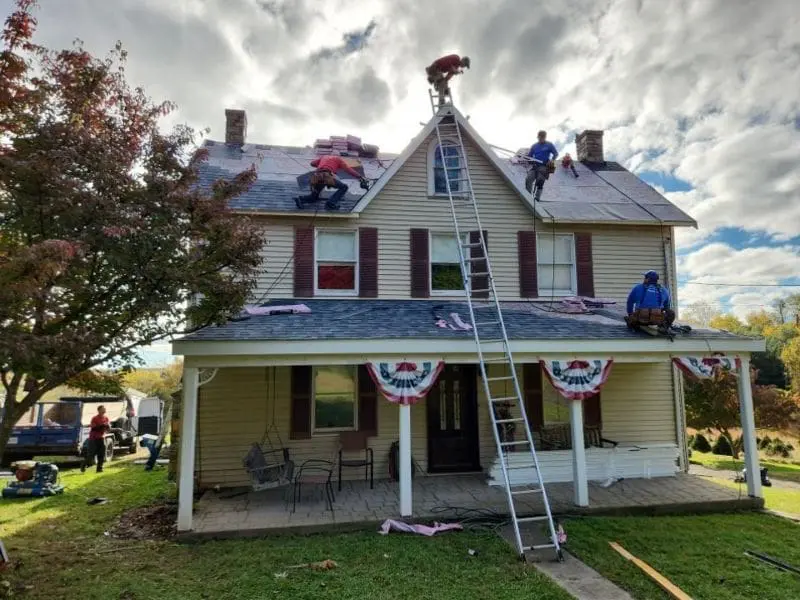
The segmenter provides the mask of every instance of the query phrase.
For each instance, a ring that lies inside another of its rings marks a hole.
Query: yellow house
[[[250,191],[234,201],[232,208],[262,223],[265,238],[264,267],[253,305],[305,305],[311,312],[300,314],[247,314],[223,326],[207,328],[174,341],[173,352],[185,359],[181,446],[179,530],[192,530],[192,487],[235,487],[251,483],[241,461],[253,443],[268,437],[274,446],[287,447],[295,466],[309,459],[335,460],[343,432],[363,432],[373,453],[375,479],[389,477],[391,447],[395,441],[424,473],[485,472],[488,485],[502,485],[495,439],[472,332],[452,326],[452,314],[469,321],[445,176],[452,166],[442,164],[435,124],[458,124],[466,149],[472,188],[478,205],[496,292],[500,300],[544,482],[573,482],[576,504],[587,505],[586,482],[610,478],[670,477],[687,468],[684,413],[679,375],[671,360],[676,356],[737,355],[746,382],[750,352],[764,350],[764,342],[710,330],[696,330],[672,340],[629,330],[621,318],[629,291],[653,268],[676,299],[674,229],[697,224],[647,184],[603,155],[602,130],[578,134],[575,170],[556,168],[537,203],[525,189],[525,169],[516,158],[502,158],[453,106],[445,106],[398,155],[359,159],[367,177],[376,181],[366,193],[353,179],[338,212],[320,206],[299,209],[292,198],[301,192],[296,179],[309,171],[316,149],[247,144],[244,111],[227,111],[226,142],[206,142],[210,157],[202,172],[203,183],[230,176],[255,162],[259,178]],[[427,397],[409,409],[410,422],[400,431],[400,409],[380,395],[364,364],[370,361],[405,361],[444,361],[444,368]],[[613,368],[601,391],[574,411],[543,376],[540,360],[613,359]],[[577,296],[613,300],[617,304],[579,314],[563,310],[563,298]],[[510,396],[507,367],[488,365],[492,394]],[[755,443],[750,395],[745,392],[741,405],[748,449]],[[410,477],[400,477],[402,515],[411,514]],[[586,431],[588,449],[574,453],[572,431]],[[758,478],[747,478],[750,496],[761,496]],[[341,476],[364,480],[364,469],[346,469]],[[520,468],[514,477],[522,481],[532,474]],[[480,233],[464,232],[465,246]],[[472,288],[486,284],[475,277]]]

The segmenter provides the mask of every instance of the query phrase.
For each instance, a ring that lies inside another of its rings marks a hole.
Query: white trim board
[[[476,351],[474,339],[468,338],[462,340],[402,339],[332,340],[208,341],[173,341],[173,354],[187,356],[246,357],[267,360],[264,364],[322,364],[331,359],[347,360],[378,356],[397,360],[405,358],[416,359],[421,356],[448,357],[464,362],[475,362]],[[639,340],[516,340],[509,343],[519,362],[535,362],[541,357],[568,359],[592,357],[611,357],[618,362],[657,362],[670,359],[674,355],[709,355],[715,352],[746,354],[765,351],[765,340],[735,340],[677,339],[673,343],[666,339],[651,338]],[[498,344],[498,351],[484,351],[488,357],[503,355]]]
[[[629,447],[619,446],[615,449],[594,447],[585,449],[587,480],[602,482],[611,477],[628,479],[673,476],[679,471],[677,464],[679,452],[676,444],[671,443],[648,444],[644,443],[639,447]],[[545,483],[573,482],[573,454],[571,450],[559,450],[557,451],[537,451],[542,477]],[[508,467],[512,485],[520,485],[532,483],[535,479],[535,470],[520,468],[530,462],[529,453],[524,452],[509,453]],[[501,487],[504,483],[499,460],[495,457],[488,471],[488,485]]]

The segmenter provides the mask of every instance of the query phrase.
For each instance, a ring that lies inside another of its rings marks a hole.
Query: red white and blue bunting
[[[610,358],[601,360],[575,360],[571,361],[553,360],[541,360],[545,375],[556,390],[569,400],[584,400],[596,395],[609,376],[613,362]]]
[[[421,398],[425,397],[435,383],[444,365],[444,361],[407,361],[394,363],[375,361],[368,361],[366,366],[379,391],[391,402],[403,405],[416,404]]]
[[[673,363],[683,372],[689,376],[698,379],[707,379],[711,377],[719,370],[732,371],[735,375],[742,363],[738,357],[731,358],[724,356],[720,356],[703,358],[688,356],[682,357],[673,357]]]

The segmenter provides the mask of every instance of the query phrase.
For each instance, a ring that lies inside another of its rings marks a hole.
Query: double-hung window
[[[430,240],[430,255],[431,295],[459,295],[464,293],[463,282],[459,259],[459,254],[457,238],[454,234],[448,234],[432,233]]]
[[[356,295],[358,278],[358,246],[356,231],[316,230],[315,235],[315,284],[316,292],[321,295]]]
[[[575,295],[577,289],[574,244],[574,236],[570,234],[560,234],[538,233],[537,238],[537,277],[540,297],[549,295],[562,296]]]
[[[353,430],[357,428],[357,391],[355,366],[320,366],[314,367],[313,394],[314,401],[313,420],[313,429],[315,433],[321,433]]]

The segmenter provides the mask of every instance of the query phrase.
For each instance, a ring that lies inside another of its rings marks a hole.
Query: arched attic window
[[[434,138],[429,145],[428,154],[428,189],[429,195],[447,195],[447,186],[446,177],[450,179],[450,189],[452,193],[461,192],[465,187],[464,182],[459,180],[464,177],[461,165],[462,161],[459,157],[460,151],[457,139],[446,138],[442,140],[442,145],[444,160],[439,149],[438,139]]]

